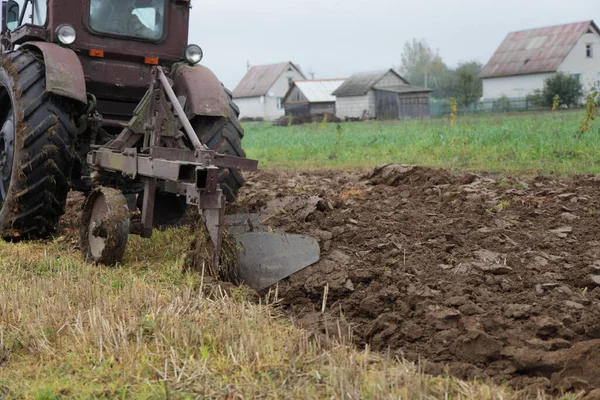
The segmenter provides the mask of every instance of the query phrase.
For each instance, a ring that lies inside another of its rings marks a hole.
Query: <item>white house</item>
[[[291,62],[284,62],[284,63],[256,66],[251,67],[233,92],[234,101],[240,109],[240,118],[262,118],[266,120],[277,119],[285,114],[283,104],[283,100],[294,80],[306,79],[300,68]]]
[[[483,99],[496,99],[503,96],[510,98],[523,98],[537,89],[544,89],[544,80],[558,72],[575,75],[587,91],[598,83],[600,76],[600,31],[593,20],[579,23],[540,28],[510,33],[505,39],[480,74],[483,84]]]

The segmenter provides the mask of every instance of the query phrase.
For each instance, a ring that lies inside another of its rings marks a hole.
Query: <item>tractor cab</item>
[[[3,2],[2,42],[4,51],[32,42],[48,42],[71,50],[76,54],[83,69],[87,91],[93,94],[98,102],[98,111],[105,116],[108,123],[117,126],[128,120],[150,84],[152,67],[159,65],[169,70],[176,64],[197,65],[202,59],[202,49],[196,45],[188,45],[188,34],[190,1],[179,0],[11,0]]]

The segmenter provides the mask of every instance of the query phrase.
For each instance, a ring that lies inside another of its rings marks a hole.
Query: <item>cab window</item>
[[[150,40],[157,40],[163,37],[164,24],[165,0],[91,0],[89,22],[92,29],[97,32]]]
[[[31,24],[40,26],[44,26],[46,24],[47,14],[47,0],[10,0],[7,5],[7,25],[10,30],[13,30],[24,24]],[[21,15],[23,15],[23,20],[20,20]],[[23,14],[23,9],[25,9],[25,13]]]

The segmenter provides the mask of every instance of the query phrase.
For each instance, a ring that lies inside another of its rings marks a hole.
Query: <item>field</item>
[[[371,167],[383,163],[403,163],[462,170],[538,174],[575,174],[600,172],[600,149],[597,145],[600,138],[600,131],[596,128],[579,137],[578,132],[583,116],[583,111],[557,113],[553,115],[547,113],[505,117],[498,115],[488,115],[460,118],[455,126],[451,127],[446,119],[434,119],[429,121],[377,122],[337,124],[302,125],[283,128],[261,123],[246,124],[247,135],[245,145],[249,156],[259,159],[263,167],[298,168],[360,168]]]
[[[315,398],[474,398],[479,399],[556,398],[599,398],[600,318],[600,286],[599,197],[597,127],[577,138],[581,113],[560,113],[556,115],[497,116],[460,119],[456,127],[443,120],[384,123],[377,122],[281,127],[247,124],[245,144],[249,156],[262,160],[264,171],[246,175],[249,183],[230,212],[260,212],[273,228],[312,235],[321,242],[322,260],[263,294],[217,282],[199,273],[186,272],[192,232],[189,226],[155,233],[151,241],[131,237],[124,264],[112,269],[85,264],[79,255],[75,229],[82,197],[72,194],[59,234],[47,243],[0,244],[0,393],[6,398],[56,399],[61,398]],[[374,166],[389,162],[420,165],[385,168],[372,172]]]

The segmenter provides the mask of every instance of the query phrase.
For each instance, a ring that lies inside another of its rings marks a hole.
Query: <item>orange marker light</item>
[[[145,61],[144,59],[145,64],[154,65],[158,65],[159,63],[159,58],[155,57],[145,57]]]
[[[91,49],[89,52],[89,55],[92,57],[96,57],[103,58],[104,56],[104,50]]]

